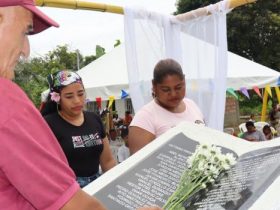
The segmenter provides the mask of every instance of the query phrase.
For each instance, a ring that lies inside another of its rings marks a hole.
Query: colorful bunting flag
[[[238,96],[235,92],[233,88],[228,88],[227,91],[229,93],[232,95],[238,100]]]
[[[121,91],[121,99],[126,99],[124,98],[128,97],[128,93],[126,91],[122,90]]]
[[[101,104],[102,100],[101,97],[97,97],[96,100],[97,106],[100,111],[101,108]]]
[[[114,101],[115,97],[113,96],[109,96],[109,100],[108,109],[111,107]]]
[[[250,97],[248,91],[246,87],[241,87],[240,90],[242,93],[243,94],[249,99],[250,99]]]
[[[253,89],[258,95],[261,99],[262,97],[262,96],[258,87],[256,86],[254,86]]]
[[[277,86],[280,86],[280,77],[278,77]]]
[[[272,93],[271,90],[270,85],[266,85],[265,87],[265,91],[267,91],[270,96],[271,97],[272,97]]]

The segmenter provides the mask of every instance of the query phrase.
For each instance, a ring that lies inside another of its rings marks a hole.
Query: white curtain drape
[[[227,11],[227,5],[226,0],[214,6],[206,7],[212,14],[201,17],[197,17],[191,20],[180,21],[174,16],[161,14],[145,10],[130,8],[125,8],[125,13],[124,17],[125,25],[125,36],[126,58],[129,82],[129,91],[135,112],[152,99],[151,89],[152,85],[153,69],[156,63],[161,59],[168,58],[172,58],[178,61],[182,66],[186,79],[186,97],[193,99],[198,104],[204,115],[207,126],[220,130],[223,130],[226,90],[227,56],[226,16]],[[194,12],[193,17],[197,16]]]

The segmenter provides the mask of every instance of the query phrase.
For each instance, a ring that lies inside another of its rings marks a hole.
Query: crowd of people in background
[[[265,141],[266,139],[264,133],[261,131],[257,130],[255,126],[253,121],[247,121],[246,124],[246,128],[248,130],[243,133],[242,133],[240,137],[246,140],[251,141]]]
[[[250,118],[245,124],[247,130],[245,132],[241,133],[239,137],[249,141],[261,141],[270,140],[280,136],[280,104],[278,104],[274,102],[273,104],[272,102],[272,108],[268,114],[269,120],[268,124],[264,122],[262,127],[256,128],[255,123],[256,125],[255,115],[253,114],[250,115]]]

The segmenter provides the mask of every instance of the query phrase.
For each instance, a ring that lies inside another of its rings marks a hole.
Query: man
[[[105,209],[101,203],[81,190],[75,180],[74,172],[69,168],[65,157],[57,141],[47,125],[37,110],[32,103],[18,86],[9,80],[14,77],[14,68],[19,60],[20,56],[28,57],[29,53],[29,45],[27,35],[39,33],[51,26],[59,26],[56,22],[50,19],[36,8],[32,0],[0,0],[0,99],[1,103],[0,108],[0,139],[1,143],[0,152],[1,156],[0,161],[0,209],[19,210],[25,210],[42,209],[51,210],[60,209],[64,210],[89,209],[101,210]]]
[[[249,121],[245,123],[247,130],[247,131],[242,134],[241,137],[241,138],[245,139],[249,141],[265,141],[266,139],[263,133],[255,128],[254,123],[255,122]]]

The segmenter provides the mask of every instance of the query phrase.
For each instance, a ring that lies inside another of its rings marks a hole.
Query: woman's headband
[[[50,92],[59,92],[61,89],[62,88],[69,85],[73,83],[82,83],[82,80],[80,76],[76,73],[71,71],[63,70],[52,74],[50,74],[47,79],[49,84]]]

